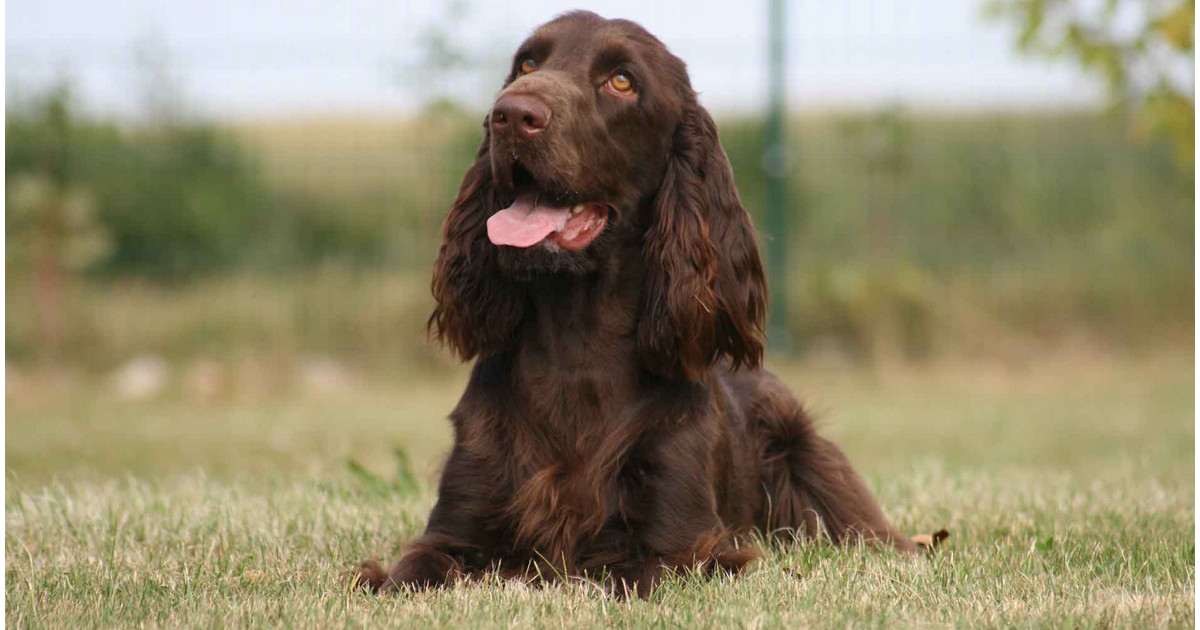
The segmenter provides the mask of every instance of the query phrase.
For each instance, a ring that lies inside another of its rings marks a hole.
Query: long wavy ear
[[[427,330],[464,360],[495,353],[500,350],[522,318],[526,291],[520,285],[506,281],[498,271],[496,258],[498,250],[486,237],[486,221],[498,208],[490,161],[488,132],[485,125],[485,137],[473,163],[462,180],[458,194],[443,225],[443,240],[433,273],[432,290],[436,305],[427,323]]]
[[[672,153],[654,205],[643,248],[647,271],[642,317],[637,335],[643,359],[656,373],[679,375],[694,381],[723,356],[730,358],[732,368],[760,366],[763,349],[763,320],[766,308],[767,293],[753,225],[739,198],[728,159],[719,141],[715,123],[699,103],[688,104],[673,138]]]

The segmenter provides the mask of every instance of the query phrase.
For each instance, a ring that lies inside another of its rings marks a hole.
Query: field
[[[55,127],[52,106],[9,116],[6,173],[24,185],[6,217],[6,621],[18,627],[772,627],[1175,627],[1195,624],[1194,178],[1173,164],[1168,146],[1131,139],[1120,121],[1087,111],[961,112],[882,110],[800,113],[790,120],[789,259],[784,280],[794,355],[772,366],[801,394],[868,479],[893,521],[914,534],[948,528],[953,537],[932,561],[816,544],[775,547],[738,579],[672,578],[649,601],[617,602],[582,582],[539,588],[493,580],[440,592],[379,599],[347,590],[343,572],[364,558],[395,555],[423,527],[450,432],[444,418],[463,388],[466,370],[424,341],[422,327],[432,305],[427,280],[447,204],[479,141],[479,116],[450,110],[406,118],[271,119],[207,126],[129,127],[83,116]],[[742,199],[760,227],[764,193],[762,120],[718,117]],[[95,212],[65,238],[48,229],[68,207]],[[74,150],[57,162],[39,148],[68,138]],[[32,254],[44,242],[57,243],[61,269]]]
[[[585,583],[540,588],[491,581],[434,593],[378,598],[347,591],[339,574],[362,558],[396,554],[403,540],[419,532],[433,500],[431,485],[449,436],[443,417],[464,385],[461,368],[366,377],[324,393],[286,385],[252,394],[242,390],[202,399],[171,389],[145,400],[116,400],[106,380],[79,373],[27,372],[9,383],[7,409],[6,560],[6,621],[15,627],[254,626],[337,627],[809,627],[814,626],[1189,627],[1195,614],[1194,370],[1190,351],[1117,356],[1078,348],[1015,360],[864,368],[834,362],[776,365],[777,369],[825,420],[823,431],[845,446],[901,529],[915,532],[947,527],[953,535],[936,559],[915,561],[861,549],[808,545],[773,548],[741,578],[709,580],[686,576],[669,581],[648,601],[616,602]],[[409,465],[399,465],[395,449],[408,453]]]

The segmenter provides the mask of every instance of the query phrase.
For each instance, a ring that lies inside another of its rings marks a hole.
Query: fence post
[[[785,0],[768,0],[769,41],[768,45],[769,67],[769,97],[763,165],[767,182],[765,213],[767,241],[767,273],[771,302],[768,314],[767,333],[770,349],[780,357],[790,354],[791,346],[787,323],[787,216],[786,181],[789,164],[785,135],[786,99],[785,74],[786,54],[785,41],[786,25]]]

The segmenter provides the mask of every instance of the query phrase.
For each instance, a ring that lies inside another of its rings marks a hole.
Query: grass
[[[174,392],[149,401],[113,401],[102,383],[27,375],[7,398],[6,620],[17,627],[245,626],[614,627],[808,627],[813,626],[1172,627],[1194,624],[1194,364],[1185,354],[1116,358],[1078,352],[1019,363],[885,368],[869,372],[828,365],[776,366],[825,419],[824,433],[842,444],[870,481],[890,516],[907,532],[949,527],[954,537],[933,561],[915,561],[861,549],[806,545],[773,548],[742,577],[710,580],[684,576],[666,582],[650,601],[619,603],[580,583],[537,588],[491,580],[439,592],[380,599],[346,591],[339,572],[365,557],[396,554],[403,540],[419,532],[434,498],[430,485],[449,436],[442,418],[463,386],[463,372],[403,380],[363,380],[352,390],[320,396],[293,391],[194,402]],[[417,484],[395,470],[394,448],[410,453]]]

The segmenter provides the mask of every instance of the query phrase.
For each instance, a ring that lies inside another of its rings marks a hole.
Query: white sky
[[[6,18],[6,65],[8,93],[20,95],[64,71],[75,78],[82,101],[96,111],[135,113],[140,104],[133,50],[139,42],[157,41],[189,106],[205,115],[230,116],[336,111],[381,112],[413,108],[432,91],[428,74],[411,70],[420,32],[446,14],[445,3],[437,0],[384,1],[252,0],[8,0]],[[1074,67],[1023,58],[1013,53],[1011,28],[983,20],[977,0],[791,0],[788,9],[789,102],[797,107],[901,102],[917,106],[958,107],[1043,106],[1099,102],[1102,92],[1097,81],[1083,78]],[[571,8],[588,8],[608,17],[625,17],[640,22],[688,62],[695,84],[707,106],[720,110],[761,108],[766,95],[766,0],[738,4],[719,0],[672,1],[630,0],[566,4],[552,0],[528,0],[489,4],[476,0],[469,3],[467,21],[453,30],[454,40],[492,65],[490,72],[456,78],[447,90],[481,107],[498,88],[511,51],[537,24]]]

